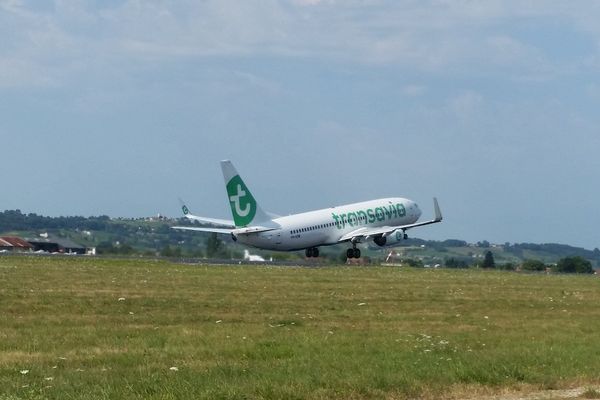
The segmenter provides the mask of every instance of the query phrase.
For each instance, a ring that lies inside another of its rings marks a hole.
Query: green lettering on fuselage
[[[383,221],[385,220],[385,216],[383,212],[383,208],[381,207],[376,207],[375,210],[375,215],[378,221]]]
[[[354,226],[359,224],[357,220],[357,216],[356,213],[352,212],[346,214],[347,218],[347,221],[350,226]]]
[[[397,203],[396,205],[392,204],[384,206],[364,210],[350,211],[352,212],[338,214],[332,213],[333,220],[338,229],[344,229],[347,224],[352,227],[374,223],[376,221],[383,221],[406,216],[406,209],[402,203]]]
[[[366,224],[367,220],[367,214],[365,211],[361,210],[360,210],[356,212],[357,215],[359,220],[359,224]]]
[[[369,223],[373,223],[375,220],[375,215],[372,209],[368,209],[367,212],[369,218],[368,221]]]

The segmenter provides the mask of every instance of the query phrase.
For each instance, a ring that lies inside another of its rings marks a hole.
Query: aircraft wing
[[[399,228],[395,228],[397,227],[383,226],[385,227],[369,228],[364,227],[350,232],[342,236],[339,240],[339,242],[343,242],[351,240],[362,239],[368,240],[372,237],[390,232],[390,233]]]
[[[376,236],[381,235],[385,237],[390,235],[397,230],[405,231],[412,228],[431,224],[441,222],[443,218],[436,198],[434,198],[434,207],[435,217],[431,220],[404,225],[388,226],[370,228],[368,227],[364,227],[357,229],[342,236],[338,242],[368,240]]]

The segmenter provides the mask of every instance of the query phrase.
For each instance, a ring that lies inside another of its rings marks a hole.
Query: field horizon
[[[163,260],[128,260],[89,258],[14,257],[0,257],[0,385],[0,400],[86,398],[181,399],[185,398],[262,399],[280,398],[313,399],[341,399],[466,398],[503,393],[594,386],[600,384],[600,282],[596,276],[525,274],[498,271],[339,266],[317,268],[261,266],[202,266],[178,264]]]

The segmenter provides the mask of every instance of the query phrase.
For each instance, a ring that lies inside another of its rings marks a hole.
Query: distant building
[[[245,250],[244,251],[244,260],[254,262],[264,262],[265,260],[262,256],[258,255],[250,254],[250,253],[247,249]]]
[[[25,240],[21,238],[12,236],[5,236],[0,238],[0,250],[4,250],[21,252],[25,252],[32,251],[33,246]]]
[[[34,251],[43,251],[51,253],[65,253],[86,254],[86,247],[78,244],[66,238],[36,238],[32,239],[28,239],[28,241],[33,247]]]

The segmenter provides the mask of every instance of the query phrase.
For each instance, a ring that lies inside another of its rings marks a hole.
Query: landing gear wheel
[[[354,257],[354,250],[352,249],[348,249],[346,255],[347,258],[350,259]]]
[[[356,248],[355,248],[351,250],[353,251],[353,257],[357,259],[361,257],[361,254],[360,249]]]
[[[319,249],[315,247],[313,248],[308,248],[305,250],[305,254],[307,258],[315,257],[319,257]]]

